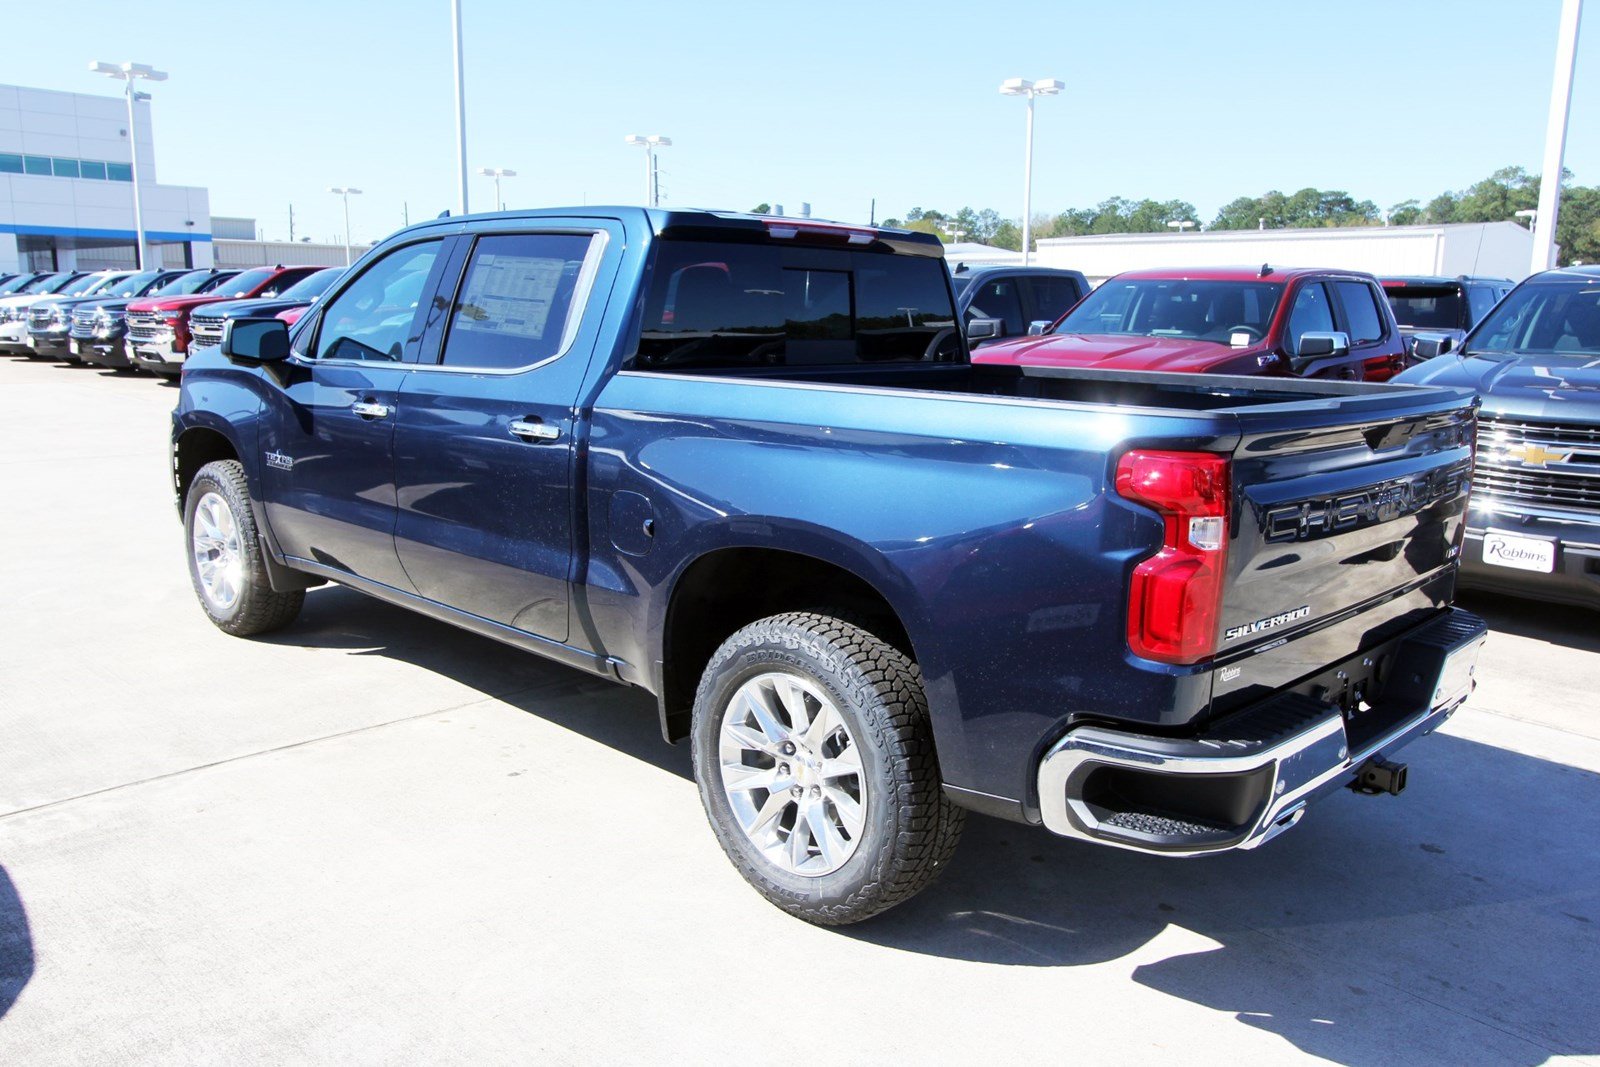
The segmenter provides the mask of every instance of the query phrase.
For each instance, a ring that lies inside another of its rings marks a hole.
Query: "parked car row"
[[[1125,272],[1092,289],[1080,271],[1033,267],[956,268],[951,274],[957,309],[976,364],[1228,374],[1377,381],[1444,381],[1482,392],[1484,436],[1477,457],[1476,494],[1463,568],[1463,584],[1600,607],[1600,374],[1584,363],[1600,357],[1594,300],[1585,295],[1600,283],[1590,268],[1540,275],[1524,283],[1488,332],[1469,333],[1515,289],[1510,279],[1479,277],[1376,277],[1361,272],[1264,266],[1258,268],[1160,269]],[[27,274],[0,284],[0,350],[173,375],[192,349],[220,343],[225,322],[240,316],[281,315],[291,323],[343,272],[340,268],[274,267],[245,271],[213,270]],[[1576,293],[1561,302],[1562,327],[1534,296],[1576,286]]]
[[[137,368],[168,376],[177,374],[191,350],[220,342],[223,322],[239,314],[292,313],[310,305],[340,275],[342,268],[279,266],[244,269],[161,269],[142,271],[34,272],[0,280],[0,352],[86,363],[117,369]]]

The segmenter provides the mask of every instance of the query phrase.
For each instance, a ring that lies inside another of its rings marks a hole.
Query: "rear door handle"
[[[390,409],[386,404],[364,400],[355,402],[351,406],[351,411],[359,417],[377,419],[386,418],[390,413]]]
[[[508,429],[511,434],[525,440],[536,441],[551,441],[557,439],[560,435],[560,430],[558,426],[537,420],[519,419],[509,422]]]

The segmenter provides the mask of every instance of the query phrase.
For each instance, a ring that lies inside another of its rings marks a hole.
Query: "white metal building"
[[[945,259],[953,266],[964,264],[972,267],[985,266],[1004,266],[1021,265],[1022,259],[1021,252],[975,242],[946,242],[944,250]]]
[[[73,93],[0,85],[0,272],[25,269],[133,267],[135,228],[127,103],[124,96]],[[201,188],[158,184],[148,102],[135,103],[135,131],[138,140],[143,219],[151,251],[149,266],[209,266],[212,262],[208,190]]]
[[[1041,265],[1081,270],[1095,285],[1114,274],[1135,269],[1271,264],[1281,267],[1330,267],[1365,271],[1377,275],[1445,275],[1476,274],[1520,279],[1527,275],[1532,253],[1532,234],[1516,222],[1410,226],[1211,231],[1181,234],[1113,234],[1040,239],[1035,260]]]

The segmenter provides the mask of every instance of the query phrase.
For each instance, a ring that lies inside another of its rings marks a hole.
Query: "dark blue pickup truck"
[[[1449,334],[1418,333],[1412,353],[1423,361],[1400,375],[1399,381],[1471,389],[1482,396],[1472,504],[1462,566],[1464,586],[1600,609],[1600,267],[1590,265],[1542,272],[1517,285],[1458,345]]]
[[[291,624],[309,587],[330,580],[656,695],[665,738],[688,739],[708,820],[731,861],[768,900],[815,923],[853,923],[910,897],[951,859],[967,809],[1042,826],[1063,836],[1169,856],[1254,848],[1296,823],[1314,798],[1341,786],[1395,794],[1406,782],[1394,750],[1438,725],[1469,693],[1483,622],[1451,607],[1469,483],[1475,405],[1470,392],[1337,382],[972,365],[937,240],[904,231],[697,211],[586,208],[440,219],[396,233],[362,258],[292,330],[278,319],[237,318],[186,363],[173,424],[172,469],[197,599],[219,628],[242,637]]]

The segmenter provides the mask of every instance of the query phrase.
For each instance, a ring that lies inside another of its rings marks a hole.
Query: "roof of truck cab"
[[[940,238],[930,233],[833,220],[692,208],[649,208],[625,205],[585,205],[452,215],[445,215],[413,225],[406,233],[441,226],[469,225],[485,221],[550,218],[601,219],[610,218],[643,220],[657,235],[673,231],[678,234],[712,236],[714,231],[724,231],[731,237],[741,233],[751,235],[761,231],[786,230],[849,233],[869,233],[909,251],[925,254],[942,255],[944,246]]]
[[[1107,280],[1165,280],[1283,282],[1310,276],[1335,276],[1369,278],[1374,276],[1361,271],[1336,268],[1286,267],[1269,264],[1258,264],[1251,266],[1227,266],[1196,268],[1147,268],[1123,272]]]

